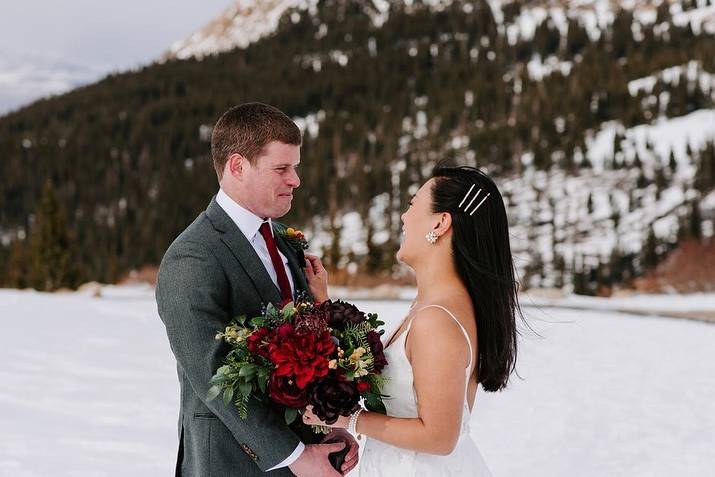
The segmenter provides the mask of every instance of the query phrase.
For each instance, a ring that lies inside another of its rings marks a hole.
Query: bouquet
[[[380,337],[385,331],[377,329],[384,324],[375,314],[366,314],[347,302],[329,300],[318,305],[306,302],[288,303],[281,310],[269,303],[262,315],[254,318],[238,317],[216,335],[216,339],[225,341],[231,348],[224,363],[211,379],[207,400],[213,400],[221,394],[226,405],[234,404],[243,418],[247,417],[247,404],[250,398],[273,403],[283,408],[286,423],[291,424],[308,404],[312,405],[314,413],[327,423],[333,424],[340,415],[348,416],[358,409],[362,398],[368,409],[385,413],[381,390],[385,380],[380,373],[387,363]]]

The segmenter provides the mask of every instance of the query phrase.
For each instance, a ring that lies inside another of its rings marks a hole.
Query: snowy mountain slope
[[[278,27],[278,22],[285,11],[295,7],[305,9],[316,4],[318,0],[237,0],[215,19],[188,37],[173,44],[165,54],[164,59],[173,58],[182,59],[190,57],[200,57],[225,51],[238,47],[243,48],[274,31]]]
[[[176,58],[201,57],[237,48],[244,48],[263,37],[274,32],[282,15],[290,8],[313,11],[319,0],[234,0],[233,4],[215,19],[186,38],[175,42],[161,59]],[[592,39],[598,38],[602,30],[613,21],[615,11],[619,9],[633,10],[636,23],[650,24],[656,21],[656,10],[659,3],[645,0],[549,0],[524,2],[518,15],[513,18],[505,18],[504,10],[516,2],[508,0],[489,0],[488,3],[497,22],[501,24],[512,44],[519,38],[531,39],[538,25],[548,20],[565,35],[568,30],[566,19],[577,19],[587,30]],[[715,5],[708,4],[706,0],[697,0],[693,8],[684,10],[682,0],[664,0],[670,3],[670,10],[676,25],[690,24],[695,32],[715,33]],[[365,2],[366,12],[376,26],[382,25],[389,16],[391,6],[396,2],[403,3],[408,11],[414,2],[410,0],[372,0]],[[437,11],[454,3],[464,3],[465,14],[471,12],[473,8],[470,2],[462,0],[423,0],[422,3]]]
[[[657,238],[672,243],[677,239],[679,221],[689,213],[689,203],[697,197],[692,187],[695,170],[693,159],[686,151],[697,151],[715,139],[715,110],[699,110],[685,116],[661,119],[652,124],[626,128],[616,123],[607,123],[587,140],[581,159],[589,161],[592,166],[572,176],[561,170],[539,171],[527,167],[521,176],[497,178],[497,182],[506,200],[507,214],[510,219],[511,244],[519,274],[523,277],[536,256],[545,263],[545,270],[529,286],[560,286],[554,264],[557,255],[571,268],[595,267],[607,261],[615,250],[623,254],[638,254],[643,248],[651,225]],[[338,222],[342,228],[341,247],[344,254],[362,255],[367,252],[367,226],[356,212],[347,212]],[[390,236],[384,218],[387,197],[379,196],[374,199],[370,215],[375,234],[372,239],[379,244]],[[308,230],[312,249],[319,250],[329,247],[331,238],[324,218],[316,218],[312,228]],[[668,186],[659,191],[653,180],[657,170],[668,171],[671,152],[677,169],[668,175]],[[703,216],[711,220],[704,223],[704,234],[708,236],[714,233],[712,220],[715,216],[712,200],[702,200]],[[645,187],[638,186],[639,174],[632,166],[637,156],[650,183]],[[620,151],[614,151],[617,134],[620,140]],[[622,168],[613,168],[614,159],[622,164]]]
[[[527,317],[543,338],[538,339],[527,332],[520,343],[518,371],[506,391],[494,395],[478,391],[470,429],[494,476],[566,477],[570,476],[695,477],[711,472],[715,419],[715,381],[706,377],[715,374],[715,326],[686,320],[636,317],[605,311],[573,311],[544,308],[527,310]],[[0,379],[0,475],[18,477],[115,476],[153,477],[172,473],[177,446],[178,387],[175,366],[150,288],[105,287],[101,299],[85,294],[50,294],[0,289]],[[387,324],[388,336],[409,307],[408,302],[358,301],[360,309],[378,313]],[[676,296],[662,299],[677,303],[686,299]]]

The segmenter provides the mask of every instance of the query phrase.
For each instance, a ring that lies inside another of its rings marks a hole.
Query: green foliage
[[[341,335],[341,340],[349,344],[350,348],[346,352],[359,347],[362,347],[369,350],[369,344],[365,335],[374,327],[368,320],[355,325],[350,323],[346,324],[345,328]]]
[[[369,411],[381,413],[386,415],[386,409],[383,401],[383,397],[379,395],[372,393],[365,393],[365,406]]]
[[[222,394],[224,405],[229,405],[232,401],[238,409],[240,416],[245,419],[247,415],[247,404],[256,389],[261,391],[261,395],[265,395],[271,368],[271,363],[259,356],[252,355],[247,349],[245,337],[249,335],[251,330],[241,326],[247,320],[245,316],[240,316],[231,322],[225,331],[218,333],[216,338],[225,341],[233,346],[226,357],[225,364],[218,368],[210,381],[210,385],[206,398],[209,402]]]
[[[284,415],[285,421],[287,425],[289,425],[293,423],[296,419],[298,415],[298,409],[292,408],[285,408]]]

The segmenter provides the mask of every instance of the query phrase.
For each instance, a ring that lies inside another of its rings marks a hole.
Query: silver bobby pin
[[[483,189],[479,189],[474,196],[466,206],[465,205],[464,211],[466,212],[469,208],[471,205],[480,194],[482,190]]]
[[[489,192],[480,202],[471,212],[469,215],[473,215],[476,211],[489,196],[490,194]],[[480,190],[481,192],[481,189]]]
[[[476,184],[473,184],[465,195],[464,197],[458,206],[458,208],[461,208],[463,204],[466,200],[469,195],[474,188]]]

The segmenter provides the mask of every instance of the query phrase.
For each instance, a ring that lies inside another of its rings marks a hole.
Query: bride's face
[[[409,208],[401,216],[403,234],[400,247],[396,255],[397,259],[409,265],[413,263],[415,258],[428,251],[431,244],[427,241],[425,237],[432,228],[439,214],[432,213],[432,197],[431,191],[434,179],[429,179],[417,192],[413,197],[410,202]]]

